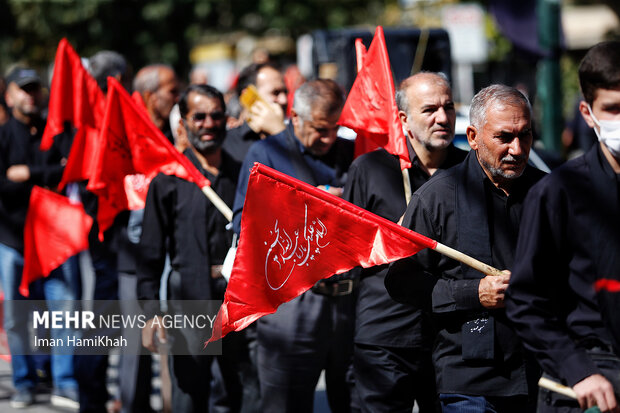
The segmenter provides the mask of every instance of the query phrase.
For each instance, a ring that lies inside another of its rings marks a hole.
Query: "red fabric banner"
[[[413,255],[422,249],[436,247],[436,242],[319,189],[260,164],[255,164],[250,175],[241,224],[241,236],[234,265],[223,303],[217,316],[211,341],[218,340],[229,332],[241,330],[262,316],[274,313],[280,304],[287,302],[305,292],[321,279],[347,271],[357,266],[368,267],[375,266]]]
[[[143,108],[139,107],[135,101],[115,79],[108,77],[108,91],[106,107],[93,168],[93,174],[86,188],[96,194],[99,200],[97,220],[99,225],[101,238],[104,231],[110,227],[118,213],[129,208],[128,196],[125,190],[125,179],[127,175],[143,174],[149,181],[159,172],[180,177],[203,187],[210,184],[209,182],[184,155],[180,154],[157,127],[152,122]]]
[[[350,91],[344,106],[338,123],[354,130],[358,133],[358,137],[368,138],[391,153],[399,157],[401,169],[405,169],[411,167],[405,136],[402,131],[395,99],[395,90],[382,27],[378,26],[371,44],[363,60],[363,67],[359,72]]]
[[[78,136],[81,131],[82,137],[91,137],[91,129],[98,130],[103,117],[105,102],[105,97],[95,81],[82,65],[80,57],[64,37],[59,43],[56,54],[54,66],[54,72],[51,84],[47,123],[42,137],[41,150],[47,150],[51,147],[54,137],[64,131],[65,122],[70,122],[72,126],[78,130]]]
[[[598,292],[602,290],[614,293],[616,293],[620,292],[620,281],[612,279],[600,279],[595,282],[594,288],[595,286],[595,291]]]
[[[373,151],[380,147],[375,141],[376,140],[381,142],[385,140],[385,136],[381,135],[374,139],[372,137],[370,133],[360,129],[355,132],[357,132],[357,136],[355,140],[354,155],[355,158],[366,153]],[[362,70],[366,57],[367,51],[360,37],[355,40],[356,60],[358,74]]]
[[[47,276],[72,256],[88,248],[88,234],[93,222],[92,218],[86,214],[81,204],[74,204],[66,197],[34,185],[31,193],[24,231],[24,265],[22,279],[19,289],[20,293],[25,296],[29,295],[29,284],[34,281]]]

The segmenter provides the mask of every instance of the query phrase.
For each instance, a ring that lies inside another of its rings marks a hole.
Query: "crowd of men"
[[[140,69],[130,85],[126,60],[115,52],[103,51],[89,58],[88,69],[105,94],[108,75],[139,94],[151,121],[211,183],[211,188],[234,213],[232,225],[194,183],[161,173],[151,181],[144,209],[123,212],[101,242],[96,224],[91,231],[89,250],[94,274],[93,296],[86,297],[81,285],[77,255],[30,288],[31,297],[48,300],[148,300],[143,310],[149,320],[163,312],[158,300],[222,300],[227,286],[222,267],[230,249],[243,234],[240,226],[251,165],[257,161],[404,226],[501,270],[501,274],[485,274],[430,249],[391,264],[352,271],[326,279],[244,330],[224,337],[221,355],[186,355],[191,343],[204,341],[204,336],[148,324],[140,333],[143,347],[160,355],[162,342],[170,345],[161,359],[163,408],[173,412],[312,412],[316,384],[324,370],[328,403],[333,412],[411,412],[416,403],[420,412],[574,412],[597,406],[602,411],[620,411],[620,331],[618,290],[620,270],[620,42],[603,42],[589,50],[578,69],[583,98],[578,110],[599,138],[586,154],[566,163],[547,175],[527,163],[533,140],[533,112],[527,97],[513,87],[496,84],[481,89],[472,100],[467,131],[470,152],[454,147],[456,113],[450,85],[444,74],[421,72],[402,81],[395,96],[411,166],[402,172],[398,157],[381,148],[354,159],[354,142],[338,137],[338,120],[345,101],[343,89],[331,79],[308,80],[297,89],[290,109],[282,70],[272,63],[254,63],[239,73],[235,91],[223,95],[202,76],[185,88],[172,67],[157,63]],[[10,349],[14,389],[11,406],[22,409],[36,402],[36,389],[47,369],[40,358],[27,354],[26,320],[13,304],[24,297],[19,293],[24,247],[23,229],[32,185],[56,188],[71,148],[72,133],[59,135],[48,152],[38,149],[45,124],[43,82],[34,69],[18,66],[7,72],[4,102],[10,115],[0,129],[0,280],[4,297],[4,324]],[[119,394],[107,394],[107,355],[51,355],[52,404],[76,407],[82,412],[150,412],[151,357],[136,350],[120,357]],[[69,184],[64,193],[81,201],[89,214],[95,216],[98,199],[81,182]],[[575,398],[537,387],[541,375],[573,390]],[[238,97],[252,84],[260,96],[252,106],[235,110]]]

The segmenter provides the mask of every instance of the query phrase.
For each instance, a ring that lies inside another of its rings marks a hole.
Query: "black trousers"
[[[322,370],[325,370],[326,388],[328,402],[332,413],[349,412],[351,403],[350,390],[347,381],[347,372],[350,367],[352,356],[353,322],[354,301],[352,296],[332,297],[319,295],[309,291],[291,301],[281,305],[276,313],[264,317],[258,321],[258,368],[264,413],[272,413],[292,412],[299,413],[312,413],[315,389]]]
[[[360,401],[361,412],[396,412],[411,413],[416,400],[421,413],[430,413],[440,411],[436,392],[434,371],[430,351],[410,348],[401,348],[371,345],[355,343],[354,348],[353,368],[355,379],[355,388]]]

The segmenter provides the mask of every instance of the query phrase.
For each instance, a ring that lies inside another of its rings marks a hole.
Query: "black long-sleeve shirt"
[[[504,310],[488,310],[479,302],[478,289],[480,281],[485,275],[431,250],[424,250],[413,256],[391,264],[386,279],[386,286],[391,296],[397,300],[432,309],[438,334],[433,351],[438,392],[443,393],[454,393],[489,396],[508,396],[528,394],[524,356],[519,340],[507,321]],[[492,184],[477,161],[476,155],[472,150],[463,163],[440,173],[415,192],[403,219],[403,225],[431,238],[500,269],[511,269],[515,258],[514,251],[523,200],[528,190],[544,173],[527,166],[522,176],[514,180],[508,197]]]
[[[233,158],[240,163],[242,163],[251,145],[260,139],[260,135],[253,131],[245,121],[241,126],[228,130],[227,133],[226,138],[222,146],[224,150],[230,154]]]
[[[595,145],[586,155],[568,162],[554,171],[531,190],[525,204],[517,249],[517,256],[506,298],[507,312],[527,347],[533,351],[544,370],[571,386],[592,374],[601,373],[586,353],[588,346],[598,343],[609,346],[611,342],[609,331],[605,328],[594,287],[595,281],[600,278],[620,279],[620,179],[604,157],[599,145]],[[613,327],[618,330],[618,314],[608,313]]]
[[[432,335],[428,330],[430,326],[420,309],[408,304],[398,303],[389,296],[384,285],[384,279],[387,272],[387,264],[360,270],[360,280],[357,297],[355,339],[356,343],[402,347],[430,347]],[[394,222],[398,221],[405,211],[406,205],[403,177],[398,158],[383,149],[379,149],[363,155],[356,159],[350,167],[348,180],[344,188],[343,198],[359,206]],[[409,153],[412,164],[408,171],[411,188],[413,192],[431,178],[421,165],[418,157],[408,142]],[[447,156],[441,168],[448,168],[462,161],[467,153],[451,145],[448,149]]]
[[[232,241],[232,231],[226,229],[228,221],[204,195],[196,184],[173,176],[159,174],[151,181],[146,201],[140,245],[141,254],[138,263],[138,298],[142,300],[159,300],[160,281],[167,252],[170,256],[172,269],[180,274],[180,287],[170,299],[181,300],[200,300],[217,299],[214,295],[214,282],[210,273],[211,266],[222,264]],[[184,153],[192,162],[211,182],[211,186],[227,205],[232,206],[240,166],[226,152],[222,152],[222,162],[218,176],[214,176],[202,168],[192,151],[188,149]],[[151,317],[157,310],[153,305],[144,311]]]
[[[39,148],[45,123],[40,119],[31,125],[24,124],[15,118],[11,118],[0,130],[0,243],[6,245],[19,251],[23,251],[23,232],[30,194],[34,185],[53,188],[59,183],[62,176],[63,167],[61,163],[62,156],[55,143],[49,151],[41,151]],[[30,171],[30,179],[22,184],[11,181],[5,176],[9,167],[20,164],[27,165]]]

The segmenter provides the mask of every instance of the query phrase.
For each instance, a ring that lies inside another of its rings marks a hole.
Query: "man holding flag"
[[[619,411],[620,381],[620,325],[618,321],[620,278],[620,41],[599,43],[588,51],[579,68],[580,85],[584,97],[579,106],[583,118],[600,139],[586,154],[569,162],[555,170],[531,190],[525,204],[517,249],[518,260],[515,264],[507,293],[507,313],[527,347],[535,353],[545,375],[572,387],[577,396],[577,401],[543,390],[539,398],[539,412],[578,412],[596,405],[602,411]]]
[[[159,174],[151,182],[146,201],[137,272],[138,278],[138,299],[150,300],[145,312],[150,319],[160,313],[158,305],[160,283],[166,254],[170,256],[171,270],[168,286],[168,300],[216,300],[226,286],[221,274],[221,265],[232,242],[232,232],[226,229],[228,221],[204,195],[195,183],[170,175]],[[179,102],[181,121],[187,135],[190,146],[184,153],[194,166],[211,182],[211,186],[227,205],[232,205],[235,185],[239,174],[239,164],[221,149],[226,133],[225,105],[222,94],[213,87],[206,85],[191,85],[182,95]],[[164,343],[171,334],[175,342],[171,348],[170,367],[172,387],[172,410],[182,412],[202,412],[208,410],[212,355],[175,355],[176,346],[190,348],[201,348],[204,337],[164,330],[158,323],[147,322],[142,332],[142,342],[150,351],[157,351],[157,340]],[[227,389],[234,400],[241,404],[241,394],[233,394]]]
[[[261,318],[257,323],[258,341],[258,368],[264,412],[312,412],[314,393],[321,370],[326,369],[328,401],[333,412],[349,411],[350,396],[345,377],[351,358],[353,302],[353,284],[351,280],[327,280],[296,298],[281,305],[276,313]],[[256,161],[339,196],[353,155],[353,143],[337,137],[338,121],[344,101],[340,87],[333,81],[320,79],[305,83],[296,91],[290,124],[284,131],[257,142],[250,149],[243,163],[233,209],[235,229],[238,233],[251,169]],[[244,223],[256,217],[244,217]],[[244,236],[241,232],[241,244]]]
[[[486,275],[454,260],[430,250],[424,250],[414,256],[391,264],[384,283],[393,299],[433,311],[437,335],[433,348],[433,357],[437,387],[443,412],[519,412],[534,411],[535,403],[527,397],[536,394],[536,383],[530,379],[537,378],[537,368],[531,369],[521,344],[506,317],[503,301],[510,274],[507,270],[501,275]],[[462,163],[437,175],[415,192],[404,215],[403,225],[497,268],[511,268],[517,259],[514,252],[524,198],[531,186],[542,177],[543,173],[527,165],[532,140],[531,109],[528,100],[518,90],[502,85],[492,85],[478,92],[472,102],[467,137],[472,150]]]
[[[355,377],[355,387],[360,399],[362,411],[411,412],[416,399],[421,412],[434,412],[436,401],[433,370],[430,352],[432,343],[431,325],[418,307],[396,302],[388,295],[384,285],[387,265],[361,269],[359,290],[356,307],[353,369]],[[403,129],[407,136],[407,145],[411,167],[406,169],[411,191],[415,191],[440,169],[448,168],[462,161],[466,154],[452,145],[456,115],[451,89],[444,75],[432,73],[419,73],[403,81],[395,96]],[[361,156],[353,162],[342,198],[396,223],[401,217],[407,207],[405,189],[398,157],[382,148]]]

